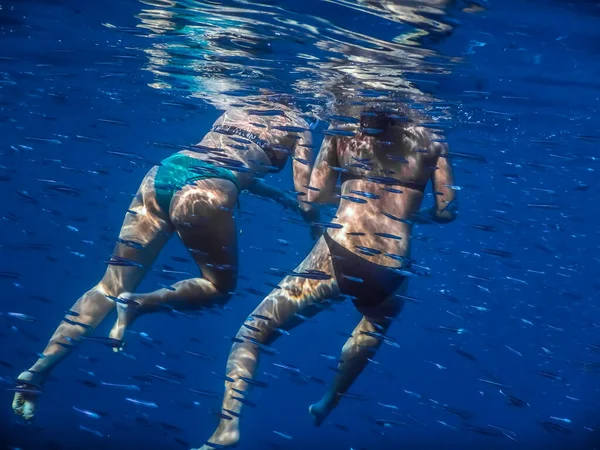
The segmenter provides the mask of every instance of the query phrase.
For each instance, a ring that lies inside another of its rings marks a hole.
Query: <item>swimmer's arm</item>
[[[304,221],[310,224],[310,233],[313,239],[318,239],[323,229],[312,224],[320,221],[320,211],[314,204],[309,201],[310,188],[309,189],[312,167],[313,150],[312,135],[312,131],[304,131],[301,135],[294,148],[293,155],[294,159],[293,164],[294,188],[297,193],[297,200],[300,211]]]
[[[456,190],[453,188],[454,184],[454,179],[452,167],[446,153],[438,158],[437,168],[433,172],[431,178],[434,195],[434,205],[430,211],[430,217],[434,222],[441,223],[448,223],[454,221],[458,215]]]
[[[442,224],[454,221],[458,215],[456,191],[453,187],[454,185],[454,180],[452,168],[450,162],[447,157],[447,152],[445,151],[440,153],[438,160],[437,167],[433,172],[431,176],[432,186],[434,194],[434,205],[429,209],[421,210],[414,214],[410,221],[415,224],[430,224],[435,223]]]
[[[290,193],[275,187],[267,183],[261,179],[255,179],[254,183],[248,188],[248,191],[253,194],[258,196],[271,199],[288,209],[297,209],[298,205],[295,196]]]
[[[338,172],[332,169],[332,167],[339,167],[337,156],[336,140],[334,136],[325,136],[311,175],[309,184],[311,188],[308,193],[308,198],[309,202],[319,204],[336,204],[340,201],[336,194],[336,183],[338,176]]]
[[[304,212],[311,210],[311,204],[305,203],[308,199],[307,191],[311,176],[313,152],[312,135],[312,131],[304,131],[301,135],[293,149],[293,159],[292,164],[294,188],[297,193],[297,198],[300,209]]]

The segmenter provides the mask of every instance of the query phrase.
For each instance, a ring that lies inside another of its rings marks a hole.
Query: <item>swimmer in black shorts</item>
[[[243,394],[254,384],[259,352],[274,341],[277,337],[325,308],[335,299],[351,298],[363,317],[342,349],[338,371],[328,392],[309,409],[317,426],[321,424],[359,375],[384,339],[391,322],[401,311],[408,278],[422,270],[410,257],[412,223],[446,223],[455,219],[457,214],[453,175],[446,146],[432,130],[419,125],[421,119],[401,105],[364,103],[358,110],[353,106],[348,107],[340,120],[349,121],[347,116],[356,117],[355,123],[337,126],[326,134],[311,175],[308,199],[311,204],[324,204],[338,197],[339,204],[335,218],[315,245],[307,258],[270,293],[253,312],[238,332],[227,362],[225,392],[219,427],[201,450],[237,445],[239,438],[239,418],[243,404],[247,402]],[[429,179],[433,184],[434,205],[430,210],[420,211]],[[335,196],[337,177],[341,175],[341,195]]]

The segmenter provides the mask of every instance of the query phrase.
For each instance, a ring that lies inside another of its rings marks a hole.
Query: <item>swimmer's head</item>
[[[411,122],[410,118],[408,117],[401,111],[393,109],[381,108],[374,108],[367,108],[360,112],[360,128],[364,134],[376,134],[387,131],[390,127],[402,127]]]
[[[293,96],[289,94],[282,93],[278,93],[269,89],[261,88],[259,91],[261,96],[261,100],[265,101],[265,102],[288,106],[292,105],[293,101]]]

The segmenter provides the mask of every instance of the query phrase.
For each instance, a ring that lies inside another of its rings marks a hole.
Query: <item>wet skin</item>
[[[377,195],[377,199],[361,197],[367,202],[357,203],[341,198],[334,222],[341,225],[342,229],[328,229],[328,234],[341,245],[367,261],[390,267],[401,267],[400,263],[388,257],[384,253],[410,257],[411,225],[386,217],[382,212],[419,223],[443,223],[453,221],[456,215],[452,168],[447,158],[447,146],[436,141],[439,137],[424,128],[413,126],[393,126],[384,133],[373,137],[359,133],[354,137],[325,137],[310,179],[310,186],[319,190],[310,190],[308,194],[309,201],[317,203],[331,202],[339,172],[331,168],[342,168],[363,177],[368,173],[356,166],[358,160],[369,166],[368,175],[386,176],[423,185],[430,181],[436,196],[432,210],[418,211],[425,195],[420,190],[397,186],[403,193],[385,191],[383,185],[362,179],[351,179],[342,183],[341,196],[359,197],[353,190]],[[239,417],[243,405],[234,389],[245,391],[252,387],[239,377],[252,380],[256,374],[260,349],[255,343],[269,345],[282,334],[276,329],[289,330],[303,322],[303,318],[315,316],[341,294],[330,249],[322,236],[295,272],[321,271],[331,276],[327,281],[288,276],[279,284],[280,288],[271,292],[251,314],[269,319],[254,318],[249,324],[258,331],[242,326],[236,336],[240,341],[233,344],[226,367],[226,375],[236,381],[226,382],[222,411],[230,419],[221,419],[217,429],[201,450],[211,449],[210,442],[219,446],[235,446],[239,439]],[[357,308],[363,317],[342,349],[338,371],[328,392],[309,409],[316,425],[320,425],[360,374],[381,344],[393,318],[399,314],[403,306],[402,298],[393,295],[385,299],[372,298],[366,305]],[[373,248],[382,252],[378,255],[368,256],[357,251],[357,246]],[[402,294],[407,288],[407,277],[397,288],[396,293]],[[374,233],[390,233],[402,239],[387,239]],[[357,232],[365,235],[349,235]]]
[[[79,315],[64,317],[79,324],[61,322],[43,352],[43,358],[38,359],[33,366],[18,377],[19,386],[41,387],[52,369],[70,353],[71,347],[94,329],[118,306],[118,318],[110,333],[115,350],[122,348],[122,339],[127,326],[141,314],[160,310],[179,309],[193,310],[225,303],[236,288],[238,256],[236,227],[232,214],[240,193],[232,181],[220,179],[200,180],[177,191],[171,201],[169,211],[162,210],[157,203],[154,181],[158,167],[154,167],[146,175],[126,214],[119,236],[122,241],[134,241],[133,246],[117,242],[112,254],[139,263],[134,266],[109,265],[101,281],[78,299],[70,310]],[[293,109],[277,104],[268,108],[283,110],[285,114],[276,116],[251,115],[242,109],[232,109],[223,114],[214,124],[234,126],[256,134],[273,145],[280,145],[290,150],[293,160],[294,187],[296,192],[305,192],[309,180],[311,167],[299,161],[312,161],[312,142],[307,123]],[[250,168],[251,172],[235,172],[240,189],[271,198],[287,207],[299,209],[306,220],[317,220],[318,210],[301,201],[305,196],[290,194],[268,185],[260,179],[268,173],[269,158],[258,145],[210,131],[199,145],[218,149],[219,155],[241,161]],[[133,293],[168,240],[174,233],[178,235],[200,269],[203,276],[178,282],[169,289],[164,289],[145,295],[134,296]],[[16,414],[27,420],[33,419],[38,395],[34,391],[16,393],[12,407]],[[277,126],[292,126],[307,129],[302,132],[287,132],[272,128]],[[207,160],[210,153],[182,151],[190,157]],[[107,298],[136,299],[129,306]],[[276,151],[278,158],[288,158],[285,151]],[[233,147],[241,145],[246,148],[242,150]]]

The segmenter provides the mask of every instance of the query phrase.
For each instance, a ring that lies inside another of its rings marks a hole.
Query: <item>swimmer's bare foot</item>
[[[135,294],[125,292],[118,297],[125,302],[123,303],[117,303],[117,312],[118,316],[116,321],[109,334],[109,337],[121,342],[121,346],[112,348],[116,352],[123,350],[124,344],[123,338],[126,330],[135,320],[141,313],[140,308],[140,301]]]
[[[17,388],[24,388],[23,392],[16,392],[13,400],[12,407],[15,414],[27,421],[32,420],[35,415],[36,403],[39,395],[38,390],[34,385],[28,383],[34,382],[34,378],[31,372],[25,371],[18,376],[17,383]],[[25,389],[30,389],[30,392],[26,392]],[[41,379],[35,381],[40,383]]]
[[[309,406],[309,412],[313,418],[315,426],[319,427],[324,421],[330,413],[332,408],[327,406],[322,400],[316,403]]]
[[[236,447],[239,441],[239,426],[238,421],[235,417],[233,420],[221,421],[217,429],[211,437],[199,450],[210,450],[226,448],[232,448]],[[210,445],[214,443],[214,447]]]
[[[12,405],[13,410],[16,415],[22,418],[27,421],[32,420],[35,414],[36,401],[38,396],[34,394],[32,394],[17,392],[14,397]]]

